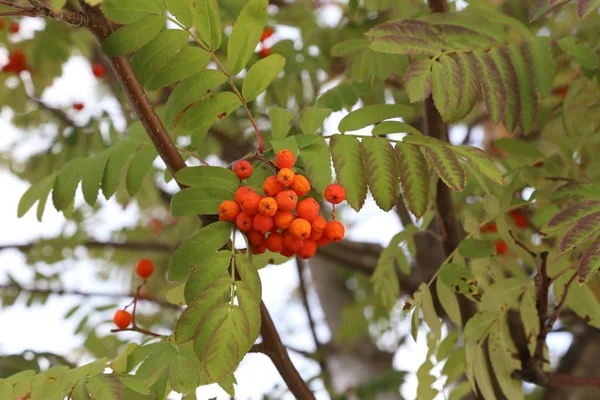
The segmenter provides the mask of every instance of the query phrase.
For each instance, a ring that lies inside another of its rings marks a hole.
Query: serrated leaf
[[[397,163],[403,198],[407,207],[415,217],[420,218],[425,214],[428,209],[431,202],[431,189],[429,167],[425,158],[418,146],[409,144],[397,143],[395,149]]]
[[[242,86],[242,95],[247,103],[252,101],[268,88],[268,87],[275,79],[283,69],[287,60],[282,56],[278,54],[273,54],[257,62],[249,69]]]
[[[434,335],[436,342],[441,338],[441,323],[438,317],[433,303],[433,299],[429,288],[425,285],[421,291],[422,295],[421,307],[423,312],[424,320],[431,330]]]
[[[443,66],[438,62],[432,62],[432,90],[434,103],[440,115],[444,116],[448,111],[450,98],[449,89],[450,81]],[[443,56],[440,58],[450,58],[447,56]]]
[[[279,140],[273,140],[271,143],[273,150],[275,154],[280,151],[284,149],[291,151],[294,155],[298,155],[299,151],[298,143],[295,137],[296,135],[292,135]],[[262,186],[264,179],[258,183],[260,183],[259,187],[263,187]],[[270,171],[268,175],[273,175]],[[255,176],[254,175],[250,179]]]
[[[165,10],[161,0],[104,0],[102,3],[102,8],[106,17],[115,22],[125,24],[134,22],[150,14],[159,15]]]
[[[406,123],[398,121],[386,121],[376,124],[371,132],[373,136],[377,136],[390,134],[397,133],[408,133],[418,135],[424,135],[418,129]]]
[[[129,166],[126,177],[126,188],[129,194],[133,196],[137,193],[144,181],[144,179],[150,170],[153,162],[158,155],[157,151],[152,144],[147,144],[136,152]]]
[[[579,263],[578,269],[579,281],[580,283],[588,281],[595,273],[600,267],[600,236],[590,246],[584,254]]]
[[[522,51],[529,66],[531,68],[537,90],[541,97],[547,97],[552,91],[553,84],[555,73],[555,66],[550,45],[550,37],[537,36],[533,39],[522,44]]]
[[[343,57],[351,55],[359,52],[369,47],[370,41],[367,39],[356,39],[349,39],[335,44],[331,49],[331,55],[337,57]]]
[[[440,279],[436,279],[436,292],[439,302],[451,321],[458,327],[461,328],[461,313],[458,301],[456,297],[455,293],[442,283]]]
[[[449,146],[434,146],[425,148],[425,153],[431,162],[438,175],[449,188],[455,191],[462,192],[466,185],[467,178],[465,170],[458,158]]]
[[[473,295],[478,293],[478,287],[473,273],[465,266],[456,264],[445,264],[440,267],[438,279],[444,284],[455,291],[455,292],[467,295]]]
[[[180,170],[177,174],[177,181],[184,185],[195,187],[219,187],[235,193],[239,184],[239,180],[233,171],[223,167],[209,166],[198,166],[196,167],[188,167]]]
[[[243,282],[245,282],[257,298],[261,300],[262,294],[262,286],[258,272],[256,268],[253,264],[251,260],[247,257],[240,254],[235,256],[236,262],[236,270],[239,274]]]
[[[180,393],[185,393],[194,392],[201,382],[200,381],[200,371],[203,367],[195,355],[180,351],[171,364],[169,371],[169,381],[172,389]]]
[[[399,184],[397,166],[394,154],[394,150],[387,140],[379,138],[366,137],[362,139],[361,145],[367,181],[371,192],[378,207],[385,211],[391,210],[395,205],[399,196]]]
[[[322,137],[318,137],[314,142],[300,150],[300,155],[304,162],[305,172],[311,183],[312,187],[316,189],[319,193],[323,193],[328,185],[332,183],[332,176],[331,163],[329,149],[326,142]]]
[[[397,254],[403,251],[399,246],[401,240],[398,233],[383,250],[378,259],[375,270],[370,280],[373,284],[374,291],[384,308],[391,308],[396,302],[399,296],[400,292],[399,282],[396,270],[396,262]]]
[[[64,210],[74,202],[75,196],[75,192],[81,178],[82,171],[82,167],[84,160],[83,158],[74,158],[62,167],[56,178],[53,188],[52,195],[53,203],[58,212]]]
[[[507,101],[506,91],[499,71],[490,54],[479,50],[472,53],[475,59],[477,68],[476,69],[487,111],[493,123],[498,124],[503,118],[505,114]]]
[[[196,330],[200,322],[207,312],[216,305],[226,303],[230,300],[231,292],[231,278],[228,276],[224,276],[206,287],[199,293],[183,312],[178,319],[174,334],[176,343],[184,343],[191,340],[195,335]]]
[[[474,239],[470,238],[466,238],[460,242],[459,248],[459,252],[463,257],[472,258],[477,258],[488,257],[492,256],[496,254],[496,249],[494,245],[491,241]]]
[[[525,291],[522,297],[519,309],[521,320],[523,324],[525,334],[529,353],[533,356],[535,350],[537,338],[539,331],[539,318],[536,303],[536,292],[533,285],[529,285]]]
[[[484,353],[480,346],[478,348],[474,357],[473,366],[474,379],[477,384],[477,388],[473,387],[473,390],[479,389],[479,392],[484,399],[489,400],[496,400],[495,394]]]
[[[176,193],[172,198],[170,208],[171,215],[177,217],[191,215],[217,215],[219,206],[224,200],[232,200],[234,196],[234,192],[218,186],[204,186],[198,187],[186,188]]]
[[[116,57],[131,53],[141,48],[152,40],[165,26],[165,20],[161,16],[149,15],[133,23],[122,27],[113,33],[102,42],[102,49],[105,54],[112,57]]]
[[[338,128],[341,133],[358,130],[384,120],[397,117],[410,118],[414,113],[413,108],[399,104],[376,104],[363,107],[352,112],[345,116],[340,122]]]
[[[196,296],[200,293],[209,285],[224,276],[229,268],[232,256],[230,251],[226,250],[222,250],[217,252],[212,256],[196,264],[194,269],[185,284],[184,297],[188,305],[196,298]]]
[[[518,45],[513,44],[507,47],[511,63],[515,69],[518,85],[518,92],[520,97],[521,117],[520,125],[526,133],[530,131],[535,120],[537,108],[537,95],[533,83],[532,85],[533,78],[530,74],[530,70]]]
[[[577,220],[600,210],[600,201],[587,201],[575,204],[564,209],[550,219],[546,225],[540,230],[547,234],[552,234],[565,229],[574,224]]]
[[[463,53],[456,53],[456,59],[457,73],[461,78],[461,95],[459,98],[459,104],[455,113],[450,122],[456,122],[462,119],[468,115],[474,107],[478,99],[480,92],[480,86],[472,57]]]
[[[505,151],[509,153],[524,157],[543,158],[545,155],[532,144],[522,140],[519,140],[512,138],[507,137],[499,139],[494,142],[495,146],[501,150]]]
[[[594,293],[588,285],[571,284],[566,300],[565,305],[581,318],[589,325],[596,328],[600,328],[600,305]],[[555,299],[561,299],[570,274],[564,274],[556,278],[556,279],[553,285]]]
[[[353,136],[339,135],[334,135],[330,140],[330,145],[331,153],[338,183],[345,188],[347,195],[346,199],[348,203],[355,211],[359,211],[363,207],[368,190],[363,160],[360,143],[357,137]]]
[[[204,227],[196,233],[184,241],[181,245],[175,252],[172,257],[169,265],[168,276],[170,280],[176,281],[185,279],[190,273],[190,268],[216,252],[229,240],[232,229],[231,223],[223,221],[219,221]]]
[[[250,0],[244,7],[240,13],[229,38],[227,56],[227,60],[230,74],[235,76],[245,67],[252,56],[262,34],[267,18],[268,0]]]
[[[251,346],[259,336],[261,325],[261,318],[260,299],[256,297],[251,288],[244,281],[236,281],[236,296],[238,300],[240,308],[244,313],[248,320],[249,331],[248,334],[248,342]]]
[[[309,107],[304,107],[301,111],[298,120],[298,124],[301,130],[305,134],[313,134],[322,126],[325,119],[331,115],[332,110],[327,108]]]
[[[227,318],[214,333],[207,343],[203,353],[203,363],[205,371],[210,379],[215,382],[233,373],[236,367],[241,360],[240,351],[242,347],[239,338],[243,338],[243,334],[240,330],[240,325],[245,321],[247,329],[247,321],[244,314],[240,311],[239,307],[232,307]]]
[[[425,100],[431,94],[432,88],[432,77],[431,73],[432,63],[432,59],[423,59],[414,61],[410,64],[405,76],[406,89],[411,103]]]
[[[427,56],[431,57],[439,55],[441,53],[441,49],[438,45],[419,38],[404,36],[381,36],[372,41],[369,47],[374,50],[379,52],[415,56]]]
[[[577,15],[579,19],[582,19],[590,14],[595,10],[600,7],[600,0],[578,0],[576,8]]]
[[[519,86],[516,71],[512,63],[508,49],[504,48],[497,48],[492,50],[488,53],[497,67],[500,74],[506,95],[506,110],[503,121],[504,125],[509,132],[514,132],[521,118],[521,110]]]
[[[560,48],[575,59],[584,69],[593,70],[598,68],[598,57],[596,53],[586,42],[582,42],[574,37],[570,36],[557,41]]]
[[[588,215],[580,219],[566,231],[560,243],[560,251],[563,253],[582,244],[599,233],[600,233],[600,212],[596,212]]]
[[[198,30],[198,32],[204,43],[213,51],[217,50],[220,47],[222,39],[222,34],[221,19],[217,1],[215,0],[190,0],[191,6],[194,13],[193,15],[195,24]]]
[[[189,46],[185,46],[165,65],[159,68],[155,75],[149,79],[145,86],[148,91],[157,90],[166,86],[173,84],[203,71],[211,58],[211,54],[201,48]]]
[[[90,205],[94,205],[96,202],[106,165],[115,147],[105,149],[105,150],[95,155],[91,158],[86,160],[86,164],[82,172],[82,190],[86,202]]]
[[[124,169],[131,156],[142,141],[137,137],[131,137],[118,144],[112,152],[106,164],[101,185],[102,192],[106,199],[108,199],[113,195],[114,195],[121,181]]]
[[[191,1],[187,0],[164,0],[166,6],[170,13],[174,15],[177,19],[181,23],[188,28],[192,27],[194,22],[193,19],[194,13],[193,15],[192,5]]]
[[[55,175],[50,175],[38,182],[29,187],[26,192],[22,196],[18,205],[17,215],[20,218],[34,205],[36,201],[40,201],[43,194],[46,193],[46,198],[49,191],[46,190],[48,186],[53,187],[56,177]]]
[[[276,107],[271,107],[269,110],[269,115],[271,127],[272,136],[273,140],[277,140],[282,139],[286,137],[293,123],[294,118],[292,114],[288,109]]]
[[[85,389],[91,398],[107,400],[121,400],[123,389],[121,382],[117,376],[110,374],[99,374],[88,377],[85,381]]]
[[[491,158],[483,151],[478,148],[470,146],[451,146],[452,150],[464,157],[473,164],[474,167],[488,178],[493,181],[501,185],[504,185],[502,175],[495,165]]]
[[[447,99],[443,100],[446,104],[444,113],[441,113],[443,120],[447,122],[452,120],[459,108],[461,100],[463,96],[463,78],[459,67],[454,59],[449,56],[443,56],[439,58],[439,63],[442,70],[440,76],[445,78],[444,84],[446,88],[443,93],[446,93]]]

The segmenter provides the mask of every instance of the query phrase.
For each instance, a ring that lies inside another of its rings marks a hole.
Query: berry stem
[[[152,336],[157,337],[164,337],[164,335],[158,334],[137,326],[136,321],[137,302],[140,297],[140,292],[143,286],[146,284],[147,280],[145,279],[136,289],[136,293],[133,301],[124,307],[123,310],[125,310],[133,304],[132,319],[132,327],[123,329],[111,329],[111,332],[133,331]]]

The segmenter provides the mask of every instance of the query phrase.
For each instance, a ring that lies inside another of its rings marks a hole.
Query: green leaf
[[[332,175],[330,155],[328,146],[326,142],[322,137],[318,137],[316,141],[305,147],[300,150],[300,154],[304,163],[305,171],[308,178],[311,183],[312,187],[320,193],[323,193],[328,185],[332,183]]]
[[[555,67],[550,44],[550,38],[546,36],[538,36],[533,39],[522,44],[522,51],[525,57],[527,64],[532,68],[535,85],[540,96],[545,97],[549,95],[552,91],[553,84],[555,73]]]
[[[338,128],[341,133],[358,130],[365,127],[387,119],[399,117],[410,118],[414,113],[413,108],[399,104],[376,104],[366,106],[351,112],[340,121]]]
[[[233,92],[221,92],[196,104],[186,111],[175,127],[175,132],[180,133],[184,133],[195,132],[199,130],[203,130],[205,135],[207,129],[216,121],[225,118],[241,106],[240,100]],[[192,138],[194,147],[198,147],[194,142],[194,138]]]
[[[473,366],[474,378],[480,393],[483,398],[487,400],[496,400],[495,394],[484,353],[480,346],[476,351]],[[473,390],[477,390],[474,387]]]
[[[494,124],[498,124],[503,118],[505,114],[507,101],[507,96],[500,72],[489,53],[485,53],[479,50],[473,52],[473,57],[475,57],[477,74],[481,85],[481,89],[485,102],[486,108],[491,119]]]
[[[314,134],[322,125],[325,119],[331,114],[332,110],[327,108],[308,107],[304,107],[301,111],[299,116],[298,123],[301,130],[304,134]]]
[[[293,123],[294,118],[292,114],[288,109],[276,107],[272,107],[269,109],[269,113],[271,128],[272,136],[273,140],[278,140],[282,139],[286,137]]]
[[[426,213],[431,202],[431,189],[429,167],[426,160],[419,147],[410,144],[396,143],[395,151],[400,181],[402,188],[402,193],[404,201],[407,207],[415,217],[420,218]]]
[[[177,181],[182,184],[193,187],[219,187],[234,193],[237,189],[239,185],[239,180],[233,171],[223,167],[209,166],[198,166],[196,167],[188,167],[180,170],[177,174]]]
[[[283,139],[277,140],[273,140],[271,143],[273,150],[275,154],[281,150],[286,149],[290,151],[295,155],[298,155],[299,151],[298,145],[297,141],[295,137],[297,135],[292,135],[294,136],[289,136]],[[263,187],[262,186],[263,181],[260,181],[259,187]],[[271,171],[269,171],[269,175],[273,175]]]
[[[595,273],[600,267],[600,236],[590,246],[584,254],[579,263],[578,270],[579,279],[580,283],[588,281]]]
[[[161,0],[104,0],[102,3],[102,8],[106,17],[115,22],[124,24],[128,24],[136,21],[151,14],[159,15],[163,13],[164,7]]]
[[[414,56],[430,56],[428,57],[438,56],[441,52],[441,48],[435,44],[419,38],[403,36],[384,36],[377,38],[370,43],[370,48],[376,51],[385,53],[400,54]]]
[[[585,42],[582,42],[572,36],[568,36],[557,41],[560,48],[575,59],[584,69],[595,70],[598,66],[598,57],[594,50]]]
[[[405,76],[406,89],[411,103],[413,103],[425,100],[431,94],[432,88],[432,75],[431,70],[433,61],[430,59],[422,59],[411,62]]]
[[[145,83],[145,88],[150,91],[159,89],[187,78],[203,71],[210,60],[212,54],[200,48],[189,46],[185,46],[164,66],[155,68],[158,72]]]
[[[584,243],[599,233],[600,233],[600,211],[592,214],[585,216],[578,221],[566,231],[560,243],[560,250],[562,254]]]
[[[480,86],[478,81],[474,63],[472,58],[468,55],[463,53],[456,53],[456,59],[457,73],[461,78],[461,84],[459,88],[459,105],[454,115],[451,120],[451,122],[456,122],[461,120],[467,116],[474,107],[479,97],[480,91]]]
[[[85,199],[88,204],[93,206],[96,202],[98,194],[103,177],[107,162],[116,146],[114,146],[103,151],[86,160],[86,164],[82,172],[82,189]]]
[[[520,363],[515,361],[511,353],[514,346],[507,330],[508,329],[493,329],[490,333],[488,341],[488,345],[489,357],[494,374],[503,392],[508,399],[514,400],[524,399],[523,390],[521,381],[511,378],[512,372],[520,367]]]
[[[600,7],[600,0],[578,0],[578,2],[576,6],[577,18],[582,19],[590,14],[599,7]]]
[[[172,14],[176,17],[178,21],[188,28],[192,27],[194,23],[193,16],[192,5],[191,1],[187,0],[164,0],[168,10]]]
[[[366,176],[369,187],[376,203],[382,210],[387,211],[391,210],[395,205],[399,196],[399,186],[397,166],[393,149],[386,139],[379,138],[364,137],[361,143]]]
[[[256,297],[251,288],[243,281],[236,281],[236,294],[240,308],[244,313],[248,320],[249,331],[248,332],[248,342],[250,346],[253,344],[260,334],[261,320],[260,299]],[[245,349],[246,351],[250,349]]]
[[[184,296],[187,304],[190,304],[196,297],[200,293],[209,285],[224,276],[229,268],[231,260],[231,252],[227,250],[223,250],[217,252],[212,256],[198,263],[190,275],[185,285]]]
[[[525,336],[527,341],[527,344],[530,354],[533,355],[535,350],[537,338],[539,331],[539,320],[536,302],[536,291],[534,286],[530,284],[526,289],[522,297],[519,309],[521,320],[523,324]]]
[[[368,188],[366,179],[362,153],[360,143],[357,137],[344,135],[334,135],[330,140],[330,145],[331,153],[338,183],[345,188],[347,195],[346,199],[348,203],[355,211],[359,211],[363,207],[366,197]]]
[[[35,184],[28,188],[19,201],[17,214],[20,219],[27,211],[34,205],[37,200],[41,201],[42,195],[46,194],[46,198],[50,190],[46,190],[48,187],[53,188],[56,177],[55,175],[51,175],[46,177],[39,182]]]
[[[174,334],[176,343],[184,343],[190,341],[194,336],[200,322],[210,309],[220,304],[226,304],[230,300],[231,292],[231,278],[228,276],[224,276],[206,287],[194,299],[183,312],[178,319]]]
[[[546,225],[540,230],[547,235],[553,234],[566,229],[574,224],[578,220],[584,217],[600,210],[600,201],[585,201],[580,203],[577,203],[564,209],[550,219]]]
[[[420,322],[419,313],[420,315],[420,306],[418,303],[414,308],[411,318],[411,335],[413,339],[415,342],[417,341]]]
[[[440,279],[436,279],[436,291],[439,302],[444,310],[447,314],[450,319],[457,327],[461,328],[461,313],[458,301],[454,292],[448,288],[445,284],[442,283]]]
[[[106,164],[104,174],[102,180],[102,191],[106,199],[109,199],[116,191],[122,178],[122,173],[129,159],[141,142],[140,138],[136,137],[131,137],[119,143],[112,152]]]
[[[235,256],[236,264],[236,270],[241,277],[242,281],[246,283],[256,297],[256,298],[261,299],[262,295],[262,286],[258,272],[256,268],[250,259],[243,255],[239,254]]]
[[[282,56],[278,54],[273,54],[257,62],[249,69],[242,86],[242,95],[247,103],[252,101],[268,88],[268,87],[275,79],[283,69],[287,60]]]
[[[475,314],[472,318],[468,320],[465,326],[463,333],[463,337],[465,341],[470,341],[479,342],[483,340],[489,329],[499,316],[498,312],[489,312],[479,312]]]
[[[423,312],[424,320],[427,324],[431,330],[434,335],[436,342],[441,338],[441,323],[436,313],[434,305],[432,296],[428,286],[426,284],[422,284],[423,288],[421,289],[422,295],[421,307]]]
[[[102,44],[102,49],[106,55],[113,57],[129,54],[141,48],[152,40],[165,26],[165,21],[163,17],[153,15],[149,15],[133,23],[122,27],[110,35]]]
[[[486,240],[481,240],[468,238],[461,241],[459,247],[459,252],[463,257],[472,258],[477,258],[488,257],[492,256],[496,254],[496,249],[494,244],[490,241]]]
[[[432,62],[432,89],[434,104],[441,116],[447,115],[450,101],[449,87],[451,83],[450,78],[446,73],[445,69],[440,62]],[[440,57],[449,59],[448,55]]]
[[[378,259],[376,267],[370,280],[373,284],[373,289],[378,298],[383,306],[388,309],[395,305],[400,293],[400,289],[399,282],[396,270],[396,263],[397,253],[404,251],[399,247],[402,237],[397,233],[392,239],[386,248],[383,249]]]
[[[130,60],[131,65],[138,79],[142,85],[146,85],[154,76],[166,66],[167,71],[172,68],[173,62],[180,51],[188,40],[188,36],[185,31],[173,29],[169,29],[160,34],[133,55]],[[168,62],[171,65],[167,66]]]
[[[222,34],[221,19],[217,1],[215,0],[189,0],[194,11],[194,22],[200,36],[205,44],[213,51],[217,50],[220,47],[222,39]]]
[[[458,65],[452,57],[448,56],[443,56],[439,59],[439,63],[442,69],[441,73],[437,73],[445,80],[444,84],[447,88],[443,91],[446,95],[447,99],[439,100],[446,103],[445,112],[441,114],[445,122],[451,121],[458,110],[463,96],[463,77]]]
[[[494,142],[495,146],[501,150],[505,151],[512,154],[525,157],[544,158],[544,154],[538,150],[536,146],[528,142],[507,137],[499,139]]]
[[[252,56],[262,34],[267,18],[268,0],[250,0],[244,7],[240,13],[229,38],[227,60],[230,74],[233,76],[237,75],[246,65]]]
[[[152,144],[147,144],[137,151],[133,157],[126,175],[126,187],[129,194],[133,196],[138,192],[146,176],[150,170],[153,162],[156,158],[158,154],[155,148]]]
[[[445,264],[440,267],[438,279],[445,285],[452,289],[457,293],[468,295],[474,295],[478,293],[478,289],[476,280],[472,272],[466,266],[455,264]]]
[[[409,124],[403,122],[395,121],[384,121],[374,126],[372,133],[373,136],[377,136],[390,134],[397,133],[408,133],[418,135],[423,135],[419,130]]]
[[[425,154],[427,155],[438,175],[447,186],[454,191],[461,192],[466,187],[467,178],[465,170],[458,158],[449,146],[434,146],[425,148]]]
[[[183,112],[185,108],[202,99],[212,89],[220,85],[228,79],[221,71],[215,70],[205,70],[183,80],[178,84],[169,97],[165,107],[165,121],[167,126],[171,126],[179,113]]]
[[[232,229],[231,223],[223,221],[219,221],[204,227],[196,233],[184,241],[180,247],[175,252],[172,257],[169,265],[168,276],[170,280],[177,281],[185,279],[191,272],[191,268],[220,249],[229,239]]]
[[[565,305],[581,318],[585,320],[588,325],[596,328],[600,328],[600,305],[594,293],[588,285],[571,284],[569,290]],[[565,284],[567,283],[570,274],[564,274],[556,278],[556,279],[553,285],[555,299],[561,299],[564,292]]]
[[[337,57],[343,57],[355,54],[364,50],[368,48],[370,41],[367,39],[350,39],[338,43],[334,45],[331,49],[331,55]]]
[[[75,196],[75,192],[81,178],[82,170],[84,159],[79,157],[74,159],[73,159],[64,165],[56,177],[52,193],[52,198],[55,208],[59,211],[65,210],[68,207],[74,202]]]
[[[489,54],[497,67],[500,74],[506,95],[506,110],[503,122],[508,132],[514,132],[521,118],[521,109],[519,88],[516,71],[511,59],[508,49],[504,48],[498,48],[490,50]]]
[[[91,398],[107,400],[122,400],[122,392],[123,388],[120,380],[116,375],[108,374],[99,374],[88,377],[85,381],[85,389]]]
[[[503,180],[502,175],[495,165],[491,158],[483,151],[478,148],[470,146],[451,146],[451,149],[460,155],[464,157],[473,164],[473,166],[491,180],[503,186]]]
[[[218,186],[203,186],[183,189],[175,194],[172,199],[170,209],[171,215],[176,217],[180,216],[195,215],[217,215],[219,206],[224,200],[232,200],[234,196],[234,192]]]
[[[202,383],[200,380],[200,371],[202,370],[202,366],[197,357],[192,354],[180,351],[171,364],[169,371],[169,381],[172,389],[180,393],[186,393],[195,392],[196,388]]]

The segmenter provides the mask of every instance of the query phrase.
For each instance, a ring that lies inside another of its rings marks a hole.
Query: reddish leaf
[[[600,267],[600,236],[587,250],[583,257],[581,258],[578,269],[579,281],[584,282],[590,279],[593,275]]]
[[[600,233],[600,212],[596,212],[586,216],[577,221],[573,226],[569,228],[563,237],[560,244],[560,251],[563,253],[582,244],[594,235]]]

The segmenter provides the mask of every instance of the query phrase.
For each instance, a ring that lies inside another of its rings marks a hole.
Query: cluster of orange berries
[[[509,214],[513,221],[516,227],[521,228],[525,228],[529,225],[526,217],[518,210],[514,210],[509,212]],[[500,255],[508,253],[508,245],[504,241],[500,239],[495,242],[496,252]],[[485,225],[480,228],[480,232],[485,233],[497,233],[497,227],[495,223],[490,223]]]
[[[126,329],[131,323],[134,316],[125,309],[117,310],[114,315],[113,320],[116,326],[120,329]],[[147,259],[140,259],[136,266],[136,274],[143,279],[146,279],[152,275],[154,271],[154,266],[151,260]],[[136,299],[133,301],[137,301],[137,297]]]
[[[259,194],[250,186],[241,185],[236,191],[234,200],[225,200],[219,207],[219,220],[235,223],[236,227],[245,234],[253,254],[261,254],[268,250],[289,257],[296,255],[304,259],[309,259],[315,254],[317,246],[323,246],[330,242],[338,242],[344,237],[345,229],[332,213],[332,220],[328,222],[320,213],[320,204],[313,198],[307,195],[311,188],[309,181],[303,175],[297,174],[291,169],[295,163],[295,156],[291,151],[283,149],[276,154],[275,164],[279,169],[278,173],[265,179],[262,188],[264,195]],[[333,205],[341,203],[346,197],[346,190],[340,184],[330,184],[325,191],[325,199]],[[252,175],[252,165],[243,159],[234,165],[233,170],[241,182]]]

